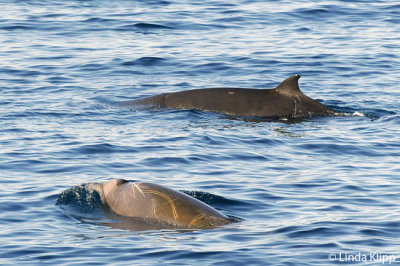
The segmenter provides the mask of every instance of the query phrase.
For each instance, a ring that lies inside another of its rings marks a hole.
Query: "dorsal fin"
[[[301,76],[297,74],[295,75],[290,77],[286,79],[278,85],[275,89],[276,90],[281,93],[288,94],[296,94],[301,93],[300,89],[299,88],[298,81],[300,77]]]

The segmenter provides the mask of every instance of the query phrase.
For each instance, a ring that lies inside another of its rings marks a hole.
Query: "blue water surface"
[[[2,0],[0,7],[0,265],[63,265],[144,265],[161,264],[184,265],[316,265],[360,263],[400,262],[400,6],[398,1],[309,1],[207,0],[200,1],[70,0]],[[210,230],[182,231],[172,229],[131,231],[91,219],[81,219],[68,215],[55,205],[58,195],[66,189],[82,183],[103,182],[113,178],[153,182],[179,190],[198,191],[221,198],[208,203],[228,215],[239,217],[244,221]],[[310,118],[297,123],[256,121],[230,118],[215,113],[175,110],[139,110],[117,107],[111,103],[167,92],[209,87],[272,88],[292,74],[301,74],[300,85],[303,93],[344,114],[340,116]]]

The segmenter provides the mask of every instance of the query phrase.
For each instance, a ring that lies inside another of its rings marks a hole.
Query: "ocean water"
[[[303,265],[400,263],[400,6],[398,1],[308,1],[206,0],[202,1],[54,0],[2,0],[0,7],[0,264],[5,265],[151,265],[156,264],[179,265],[232,265],[245,263],[251,265]],[[174,189],[201,192],[212,207],[244,221],[209,230],[184,231],[171,229],[133,230],[118,227],[118,223],[105,223],[91,213],[79,217],[68,214],[55,204],[60,193],[81,183],[102,182],[117,178],[158,183]],[[316,117],[293,123],[286,121],[252,121],[199,111],[165,110],[139,110],[117,107],[111,103],[167,92],[209,87],[272,88],[292,74],[301,74],[300,85],[303,93],[344,114],[336,117]]]

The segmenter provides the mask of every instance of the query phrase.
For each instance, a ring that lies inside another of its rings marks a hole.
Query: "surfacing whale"
[[[234,221],[210,206],[184,193],[154,183],[142,182],[135,183],[120,179],[114,179],[101,184],[97,184],[96,189],[99,194],[104,205],[108,206],[114,212],[122,216],[141,218],[152,221],[172,225],[179,228],[196,229],[209,229],[228,224]]]
[[[314,116],[327,116],[335,113],[332,109],[316,101],[302,93],[299,87],[298,82],[300,75],[294,75],[281,82],[276,88],[272,89],[223,88],[215,88],[197,89],[172,93],[165,93],[158,95],[125,102],[121,103],[122,106],[150,106],[156,108],[189,109],[215,112],[233,116],[251,117],[272,118],[304,118]]]

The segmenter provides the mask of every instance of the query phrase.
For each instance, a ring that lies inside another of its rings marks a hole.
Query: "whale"
[[[161,185],[148,182],[132,182],[122,179],[114,179],[103,183],[97,183],[95,188],[101,198],[102,203],[115,213],[122,216],[136,218],[141,218],[149,221],[163,224],[185,229],[211,229],[234,222],[233,220],[212,207],[186,194]]]
[[[273,89],[226,88],[213,88],[197,89],[161,94],[129,101],[121,102],[121,106],[149,106],[153,108],[166,108],[207,111],[219,113],[231,116],[246,117],[275,118],[305,118],[315,116],[328,116],[336,114],[332,109],[307,96],[300,90],[298,82],[301,76],[297,74],[286,79]]]

